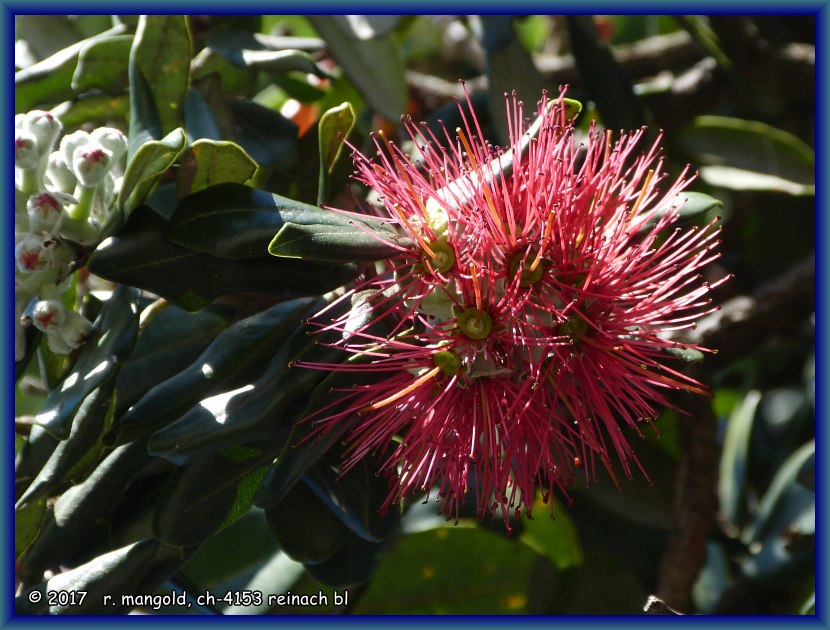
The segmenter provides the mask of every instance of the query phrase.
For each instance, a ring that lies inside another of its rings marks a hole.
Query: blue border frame
[[[484,616],[435,618],[393,616],[389,617],[173,617],[155,616],[56,618],[13,617],[14,549],[12,513],[4,508],[0,522],[3,564],[0,570],[0,625],[33,627],[101,623],[144,623],[163,624],[196,623],[200,624],[275,623],[283,627],[313,628],[319,624],[424,626],[454,628],[462,626],[503,624],[501,618]],[[791,0],[786,3],[743,0],[685,2],[669,5],[646,1],[628,3],[586,0],[578,5],[569,0],[561,3],[539,0],[523,0],[510,8],[513,14],[551,13],[554,9],[560,14],[629,14],[646,13],[679,14],[725,13],[732,14],[810,14],[816,16],[816,60],[817,90],[815,111],[828,112],[828,38],[830,34],[830,0]],[[637,616],[633,617],[604,616],[556,617],[521,616],[515,620],[526,627],[602,627],[606,625],[664,627],[681,624],[739,626],[789,627],[794,625],[827,628],[830,599],[827,568],[827,540],[819,535],[816,541],[816,617]],[[830,171],[827,160],[828,130],[826,117],[816,116],[816,138],[816,367],[817,451],[827,453],[828,426],[824,425],[828,389],[825,321],[828,317],[826,283],[830,252],[820,245],[830,242],[830,223],[826,214],[830,209]],[[234,13],[324,14],[329,13],[399,14],[462,13],[505,13],[503,5],[460,0],[449,3],[428,0],[391,7],[379,2],[352,2],[347,5],[311,0],[278,4],[248,1],[233,5]],[[4,384],[2,458],[3,463],[2,506],[13,506],[14,441],[13,318],[4,319],[6,334],[0,335]],[[14,73],[13,15],[64,13],[70,8],[61,3],[36,0],[0,1],[0,32],[10,74]],[[227,4],[209,0],[197,6],[179,2],[172,5],[156,1],[119,3],[119,13],[170,13],[174,8],[183,13],[228,13]],[[828,460],[818,455],[816,482],[818,523],[827,526]],[[3,265],[1,298],[3,313],[13,313],[13,265]],[[0,118],[10,136],[13,131],[13,91],[7,90],[0,101]],[[13,252],[13,212],[2,212],[4,251]],[[108,13],[103,2],[73,2],[70,9],[77,14]],[[14,159],[8,151],[0,156],[2,171],[10,174]],[[6,209],[13,207],[12,187],[5,188]]]

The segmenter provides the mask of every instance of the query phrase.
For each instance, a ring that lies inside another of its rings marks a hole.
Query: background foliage
[[[205,606],[163,608],[164,613],[527,613],[544,614],[641,613],[650,593],[684,613],[811,613],[814,608],[814,84],[814,19],[810,16],[117,16],[38,16],[16,17],[15,111],[47,109],[60,118],[65,130],[116,125],[130,135],[123,185],[97,248],[81,251],[71,300],[95,324],[96,336],[68,358],[52,353],[33,328],[28,331],[30,353],[17,365],[16,559],[19,613],[119,613],[129,608],[102,605],[101,594],[201,592],[349,593],[348,601],[319,608],[256,604],[238,597]],[[610,128],[661,128],[673,170],[690,161],[701,170],[695,188],[723,199],[723,254],[711,278],[732,272],[736,279],[717,290],[723,309],[699,324],[689,339],[720,351],[690,370],[713,387],[715,400],[677,399],[693,416],[666,412],[638,450],[653,483],[635,477],[619,492],[606,482],[574,490],[574,503],[557,502],[554,520],[543,506],[508,537],[502,524],[463,519],[457,526],[435,517],[436,505],[414,503],[403,514],[377,515],[386,488],[368,464],[337,481],[337,439],[290,447],[305,429],[292,423],[324,400],[337,375],[285,369],[291,359],[326,360],[327,349],[310,344],[301,322],[320,305],[317,296],[350,281],[360,271],[362,248],[330,249],[331,261],[309,262],[268,256],[268,243],[283,223],[326,220],[318,204],[347,205],[366,192],[349,187],[350,161],[338,156],[340,132],[361,148],[374,128],[395,135],[401,114],[452,127],[460,78],[465,79],[492,141],[504,141],[503,93],[515,90],[529,103],[564,84],[585,104],[581,125],[594,118]],[[88,590],[83,606],[31,604],[27,591]]]

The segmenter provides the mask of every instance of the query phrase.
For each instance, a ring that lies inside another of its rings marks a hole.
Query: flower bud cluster
[[[93,246],[99,239],[101,228],[120,188],[128,142],[122,131],[107,127],[67,134],[58,142],[62,127],[61,122],[48,111],[36,110],[15,116],[15,299],[16,321],[15,358],[20,361],[25,355],[24,326],[33,325],[46,334],[50,350],[60,354],[67,354],[82,344],[91,332],[91,324],[81,315],[66,307],[61,295],[79,250]]]

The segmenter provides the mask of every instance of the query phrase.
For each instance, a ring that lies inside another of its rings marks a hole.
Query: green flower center
[[[492,328],[492,317],[485,311],[479,311],[474,306],[466,309],[459,315],[457,320],[460,331],[469,338],[475,340],[485,339],[489,334]]]
[[[519,287],[527,287],[532,285],[539,281],[543,274],[543,265],[541,261],[532,271],[531,267],[536,258],[537,254],[532,251],[525,257],[522,252],[514,256],[509,263],[509,270],[512,277],[515,277],[521,268],[521,274],[519,282]]]
[[[433,362],[435,366],[440,368],[443,373],[449,376],[454,376],[461,370],[461,359],[451,351],[442,351],[437,353],[433,357]]]
[[[425,251],[420,258],[425,269],[434,269],[439,272],[444,273],[451,269],[454,264],[456,259],[452,247],[445,243],[440,241],[437,241],[428,243],[429,248],[436,254],[436,258],[431,258]]]
[[[568,336],[574,341],[577,341],[585,336],[589,326],[588,322],[580,316],[576,315],[571,317],[561,325],[559,330],[560,334]]]

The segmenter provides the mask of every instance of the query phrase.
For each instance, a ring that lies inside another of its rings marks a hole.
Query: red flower
[[[711,287],[700,280],[699,270],[717,256],[715,220],[704,228],[674,229],[690,178],[686,171],[661,194],[658,185],[664,177],[658,142],[638,156],[644,129],[617,138],[592,124],[585,139],[579,143],[562,94],[553,103],[543,96],[531,135],[519,101],[509,100],[510,147],[503,151],[486,143],[475,116],[462,111],[464,125],[440,139],[408,120],[405,127],[421,151],[418,163],[380,133],[375,160],[354,151],[357,179],[377,191],[381,211],[418,245],[386,261],[386,272],[368,277],[345,296],[365,295],[361,310],[331,322],[323,312],[316,320],[323,326],[343,331],[341,347],[365,359],[347,366],[304,364],[308,367],[378,372],[384,377],[343,393],[350,402],[344,411],[332,414],[324,410],[313,419],[321,432],[358,415],[348,435],[344,471],[370,452],[382,453],[382,470],[395,479],[385,507],[418,492],[437,490],[447,512],[455,515],[469,491],[476,491],[478,514],[531,510],[535,487],[566,489],[579,466],[591,481],[597,458],[617,482],[610,453],[614,451],[628,477],[636,458],[624,435],[672,404],[666,392],[676,388],[705,394],[704,387],[668,366],[669,332],[693,326],[695,319],[714,309],[705,296]],[[371,332],[375,323],[387,324],[387,337]]]

